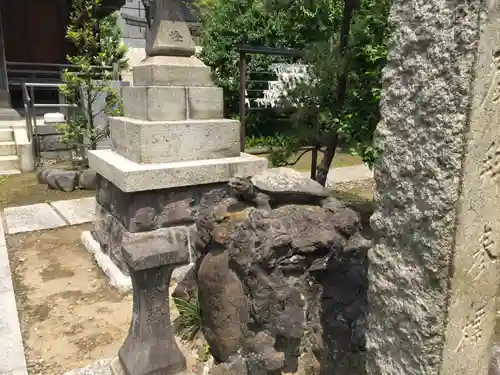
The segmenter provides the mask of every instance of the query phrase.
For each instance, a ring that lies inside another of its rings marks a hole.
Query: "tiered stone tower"
[[[90,167],[98,172],[97,213],[93,234],[104,254],[127,276],[128,270],[122,256],[122,245],[139,237],[143,239],[146,231],[149,238],[163,236],[166,229],[182,226],[186,227],[193,223],[199,211],[227,196],[226,182],[234,175],[253,175],[267,168],[267,160],[240,152],[240,121],[223,119],[223,92],[212,82],[210,69],[194,56],[195,46],[181,12],[179,0],[157,0],[156,16],[147,43],[147,58],[133,70],[134,86],[125,88],[123,93],[124,117],[110,118],[111,150],[89,151]]]

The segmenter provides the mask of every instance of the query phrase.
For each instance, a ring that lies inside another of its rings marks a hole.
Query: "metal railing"
[[[46,103],[35,103],[34,96],[34,88],[57,88],[59,92],[60,87],[64,85],[63,83],[44,83],[22,82],[20,84],[22,89],[26,123],[26,127],[29,140],[32,142],[33,154],[35,165],[39,164],[41,157],[40,137],[38,133],[36,115],[36,108],[75,108],[79,106],[77,104],[65,103],[52,104]],[[60,135],[60,133],[44,133],[43,136],[49,136]],[[60,98],[64,98],[61,95]]]
[[[266,107],[252,107],[251,100],[257,99],[253,96],[248,93],[263,93],[263,88],[249,88],[248,85],[253,83],[258,86],[267,85],[270,80],[261,78],[269,78],[275,74],[268,71],[249,71],[248,66],[248,60],[253,55],[260,55],[284,57],[299,60],[304,57],[304,51],[293,49],[275,48],[262,46],[240,45],[239,50],[240,57],[239,64],[240,79],[239,94],[240,143],[241,151],[255,155],[262,155],[270,153],[272,150],[267,148],[263,149],[257,149],[245,150],[246,124],[246,119],[248,112],[260,110],[270,110]],[[304,146],[296,150],[300,152],[296,162],[306,153],[311,152],[311,163],[310,168],[311,178],[315,179],[318,160],[318,154],[325,151],[317,146]],[[253,79],[252,75],[258,75],[260,78]],[[279,121],[279,118],[273,118],[273,121]],[[279,147],[273,150],[279,150]]]
[[[267,80],[251,80],[249,76],[254,72],[249,72],[247,68],[247,59],[252,55],[280,56],[294,58],[300,58],[304,56],[304,52],[300,50],[278,48],[274,48],[262,46],[240,45],[239,50],[240,58],[239,62],[240,80],[239,94],[240,98],[239,106],[240,132],[240,144],[241,152],[244,152],[246,118],[247,112],[251,110],[256,110],[250,106],[249,104],[248,109],[246,103],[250,98],[246,96],[249,91],[262,91],[261,89],[257,90],[246,87],[250,81],[262,83],[267,83]],[[269,72],[259,72],[262,74],[272,74]]]
[[[54,79],[61,79],[61,74],[66,70],[78,71],[81,68],[77,65],[71,64],[42,63],[20,62],[14,62],[6,61],[7,71],[9,79],[9,83],[13,83],[28,79],[40,79],[44,80],[54,75]],[[112,79],[118,80],[120,72],[119,71],[118,64],[114,64],[111,66],[90,66],[91,69],[106,71],[112,71]],[[41,76],[43,77],[36,77]]]
[[[81,67],[73,64],[18,62],[6,61],[7,69],[8,82],[12,92],[19,92],[14,88],[20,86],[22,82],[41,83],[55,83],[60,84],[63,80],[63,75],[66,70],[76,74],[87,74],[81,71]],[[111,66],[91,66],[92,72],[95,73],[97,80],[105,72],[111,73],[111,79],[115,80],[119,80],[120,73],[118,63]],[[54,87],[44,87],[40,86],[36,88],[37,94],[47,95],[54,101],[55,96],[60,94],[54,91]],[[18,100],[23,98],[13,95]],[[34,94],[31,93],[32,99]],[[46,94],[41,93],[46,91]]]
[[[64,84],[62,80],[62,76],[65,70],[79,73],[80,67],[72,64],[37,63],[25,62],[6,62],[8,75],[9,85],[14,86],[20,86],[25,114],[26,128],[28,137],[32,144],[35,164],[39,164],[41,157],[41,147],[40,143],[42,137],[60,135],[60,133],[45,133],[41,136],[38,132],[37,123],[37,113],[36,109],[44,109],[55,108],[61,110],[67,119],[70,117],[69,108],[78,108],[77,104],[67,104],[65,98],[60,89]],[[58,99],[58,103],[35,103],[35,90],[53,90],[57,91]],[[112,71],[112,80],[119,80],[120,76],[120,71],[117,63],[110,66],[91,66],[90,68],[96,70],[96,79],[99,79],[99,71]],[[64,151],[62,148],[57,150]]]

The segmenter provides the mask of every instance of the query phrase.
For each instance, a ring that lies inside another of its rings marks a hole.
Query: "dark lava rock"
[[[288,204],[270,210],[253,208],[250,203],[237,206],[229,200],[223,201],[197,218],[195,244],[201,256],[174,293],[175,297],[192,300],[197,290],[202,312],[203,332],[217,363],[209,375],[227,374],[238,375],[256,374],[273,375],[283,372],[312,375],[318,374],[364,375],[365,326],[367,310],[367,253],[372,243],[363,237],[359,215],[335,198],[327,198],[316,205]]]

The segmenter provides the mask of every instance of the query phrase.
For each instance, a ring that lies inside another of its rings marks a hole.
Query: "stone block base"
[[[124,192],[134,192],[217,183],[226,182],[233,176],[250,176],[259,173],[267,168],[268,161],[264,158],[242,153],[237,157],[169,163],[149,164],[139,164],[126,158],[111,150],[97,150],[88,152],[88,157],[91,168],[111,182]]]
[[[110,278],[112,284],[121,289],[128,288],[128,280],[122,275],[129,276],[129,270],[123,256],[123,248],[132,244],[144,249],[145,254],[151,246],[161,241],[163,247],[170,247],[186,254],[187,264],[195,260],[194,246],[191,242],[193,225],[200,214],[208,210],[230,196],[230,189],[226,182],[235,175],[250,176],[268,168],[266,159],[243,154],[239,157],[174,163],[142,165],[131,161],[110,150],[89,151],[90,166],[97,172],[96,181],[96,214],[91,238],[85,234],[87,247],[103,270]]]
[[[210,87],[214,86],[211,76],[211,70],[196,57],[154,56],[147,59],[133,69],[133,74],[134,86],[171,86],[194,87]]]
[[[165,246],[171,245],[184,248],[190,259],[194,257],[192,253],[192,246],[190,242],[192,228],[190,223],[175,225],[169,225],[169,221],[162,218],[156,218],[153,213],[154,208],[150,207],[139,208],[135,213],[135,216],[124,216],[116,217],[125,212],[119,212],[114,208],[110,211],[97,203],[96,212],[96,218],[93,224],[92,236],[93,242],[86,238],[87,242],[92,246],[87,247],[95,256],[97,261],[106,274],[108,274],[108,258],[123,274],[128,276],[128,269],[123,258],[122,251],[124,245],[139,242],[152,242],[161,237],[165,242]],[[117,287],[122,284],[121,279],[117,279]],[[95,248],[97,243],[100,251],[91,251]],[[107,257],[105,259],[99,255],[101,253]],[[110,267],[109,272],[114,273],[114,270]],[[122,224],[123,220],[127,225]]]
[[[98,235],[101,232],[107,233],[105,237],[96,237],[101,243],[107,246],[111,243],[121,243],[124,232],[133,233],[150,232],[158,229],[192,225],[200,214],[229,196],[229,187],[224,183],[156,190],[144,192],[124,192],[111,182],[99,174],[96,179],[97,192],[96,197],[97,204],[94,228]]]
[[[142,243],[146,251],[148,246],[158,241],[164,242],[166,247],[171,246],[177,248],[186,253],[186,259],[193,261],[198,257],[191,248],[190,238],[192,235],[193,227],[178,227],[139,233],[130,233],[123,229],[120,237],[110,238],[110,233],[106,232],[106,228],[95,224],[93,231],[84,231],[81,236],[81,241],[87,250],[93,257],[99,267],[107,277],[110,285],[117,289],[121,293],[126,293],[132,290],[132,283],[126,263],[123,257],[123,245]],[[186,263],[186,265],[175,269],[173,279],[177,281],[182,278],[192,265]]]
[[[148,121],[159,121],[166,120],[177,121],[186,119],[186,92],[185,88],[180,86],[172,87],[159,86],[155,87],[145,87],[136,86],[123,88],[123,98],[124,116],[130,118],[138,119]]]
[[[110,118],[110,129],[112,150],[131,161],[144,164],[161,163],[168,163],[209,159],[236,157],[240,156],[240,121],[226,119],[210,120],[157,121],[147,121],[124,117]]]
[[[124,115],[127,117],[149,121],[179,121],[189,119],[195,119],[199,120],[208,119],[223,119],[223,93],[221,88],[215,87],[191,87],[169,86],[154,86],[148,87],[136,86],[134,87],[124,87],[123,94]]]
[[[87,232],[82,235],[82,241],[88,250],[94,257],[98,265],[108,277],[112,285],[123,292],[131,289],[129,270],[123,257],[123,247],[132,243],[146,243],[151,245],[158,239],[164,242],[164,246],[170,246],[183,249],[187,255],[188,263],[192,263],[197,256],[194,252],[194,245],[191,240],[194,236],[192,232],[194,228],[193,224],[199,215],[230,196],[227,183],[212,184],[196,186],[154,190],[145,192],[125,192],[101,175],[96,176],[96,211],[92,233]]]

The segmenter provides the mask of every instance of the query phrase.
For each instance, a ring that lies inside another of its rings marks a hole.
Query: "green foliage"
[[[64,72],[63,77],[64,85],[61,89],[68,103],[77,104],[76,108],[71,111],[71,115],[67,122],[58,126],[63,133],[63,140],[71,149],[80,149],[84,147],[90,149],[95,149],[98,142],[110,135],[107,127],[101,128],[95,126],[94,118],[101,113],[92,113],[93,104],[100,95],[106,95],[106,104],[103,110],[107,115],[120,115],[122,111],[119,94],[109,86],[109,80],[118,78],[115,75],[127,67],[127,62],[125,58],[126,48],[122,43],[121,29],[118,23],[118,16],[115,12],[104,16],[102,10],[102,0],[74,0],[66,37],[75,47],[76,51],[75,55],[66,57],[70,63],[78,66],[77,71],[69,69]],[[113,69],[106,69],[113,65]]]
[[[299,145],[306,143],[320,147],[327,146],[329,141],[328,133],[336,133],[341,144],[349,149],[350,153],[361,156],[370,166],[376,158],[376,151],[372,146],[373,133],[379,120],[379,106],[381,83],[381,72],[386,60],[388,31],[387,21],[390,2],[386,0],[363,0],[352,18],[348,41],[343,53],[340,52],[339,38],[316,42],[306,49],[306,61],[310,66],[311,81],[300,83],[287,97],[288,101],[298,104],[297,109],[292,114],[292,126],[282,130],[285,134],[292,133],[296,138],[287,145],[287,151],[283,153],[282,159],[286,159],[288,150],[296,150]],[[339,86],[345,74],[345,88],[343,92]]]
[[[67,30],[66,37],[76,48],[77,52],[74,56],[68,56],[68,61],[73,64],[88,68],[91,66],[110,66],[117,63],[122,71],[126,66],[125,54],[127,50],[125,45],[122,44],[122,35],[120,27],[118,23],[118,13],[113,13],[106,15],[102,15],[102,0],[74,0],[72,3],[72,9]]]
[[[202,362],[207,362],[210,358],[212,355],[210,350],[210,346],[208,344],[204,344],[203,348],[203,352],[201,354],[199,358]]]
[[[269,126],[269,115],[264,111],[252,112],[247,121],[247,134],[270,140],[266,147],[279,147],[283,150],[273,152],[274,163],[279,165],[303,145],[314,145],[319,148],[330,147],[325,154],[325,166],[329,167],[337,145],[341,145],[352,153],[359,155],[370,165],[377,156],[372,146],[373,133],[379,118],[378,106],[380,97],[381,71],[385,63],[387,51],[389,0],[205,0],[199,3],[201,8],[202,34],[200,40],[203,47],[201,59],[213,69],[217,84],[224,88],[226,115],[238,114],[239,88],[238,44],[301,49],[305,51],[304,61],[310,65],[310,82],[299,84],[284,99],[289,104],[284,111],[290,118],[290,122],[276,122]],[[248,63],[248,71],[267,71],[270,64],[285,59],[252,54]],[[280,134],[280,146],[272,138]],[[250,146],[255,140],[248,140]],[[267,132],[272,127],[272,133]]]
[[[291,48],[300,49],[304,48],[312,42],[324,39],[327,32],[331,27],[336,18],[331,16],[340,9],[334,5],[336,1],[318,0],[307,6],[308,0],[297,0],[287,8],[278,3],[262,0],[202,0],[197,3],[200,9],[201,33],[199,41],[203,48],[200,58],[213,70],[216,83],[224,89],[226,116],[230,117],[238,112],[239,92],[239,55],[238,46],[242,44],[260,45],[282,48]],[[287,61],[283,58],[259,55],[252,55],[248,62],[248,71],[267,71],[271,62]]]
[[[289,137],[283,136],[278,134],[274,136],[262,136],[258,137],[256,136],[252,136],[246,137],[245,142],[245,149],[257,149],[278,148],[282,148],[291,143],[292,139]]]
[[[194,342],[198,337],[201,332],[202,326],[202,313],[198,295],[197,293],[194,301],[190,302],[178,298],[174,298],[175,304],[179,312],[179,317],[175,320],[174,327],[175,332],[184,342]]]
[[[391,1],[387,0],[363,0],[359,10],[355,16],[351,30],[346,60],[347,69],[349,73],[346,94],[346,99],[341,111],[336,113],[339,120],[339,132],[342,138],[345,139],[352,152],[359,155],[371,166],[377,157],[376,150],[372,147],[374,130],[380,119],[379,106],[381,86],[381,76],[382,70],[386,63],[388,37],[389,37],[388,17]]]

